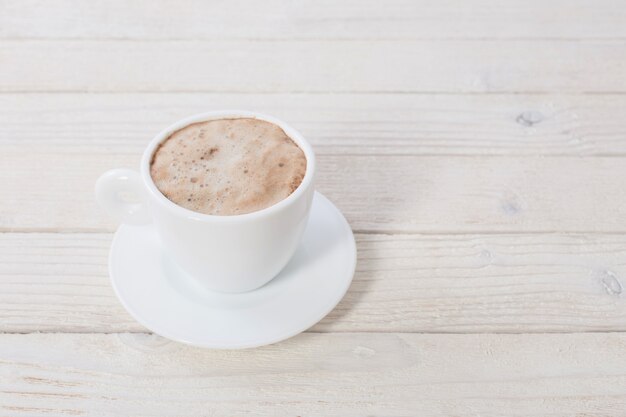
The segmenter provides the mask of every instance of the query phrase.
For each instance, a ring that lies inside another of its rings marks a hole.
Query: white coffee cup
[[[144,224],[153,222],[165,252],[186,272],[210,289],[222,292],[243,292],[255,289],[267,283],[283,269],[296,250],[306,226],[314,192],[315,156],[311,147],[299,132],[276,118],[248,111],[221,111],[200,114],[181,120],[162,131],[152,140],[143,153],[139,172],[127,169],[113,169],[103,174],[96,183],[96,199],[111,214],[128,224]],[[241,117],[255,118],[277,124],[301,148],[305,155],[307,163],[305,175],[297,189],[285,199],[267,208],[246,214],[227,216],[208,215],[192,211],[177,205],[168,199],[158,190],[150,175],[150,166],[153,154],[160,143],[169,137],[173,132],[193,123],[216,119]],[[128,202],[128,195],[135,198],[135,202]]]

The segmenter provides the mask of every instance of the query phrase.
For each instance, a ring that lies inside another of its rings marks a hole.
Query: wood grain
[[[623,291],[626,272],[626,235],[551,235],[447,235],[443,236],[357,235],[358,261],[355,279],[346,297],[330,315],[311,330],[320,332],[554,332],[626,330],[626,304]],[[115,297],[108,281],[107,257],[111,239],[109,234],[6,234],[0,234],[0,332],[138,332],[146,331],[125,312]]]
[[[0,412],[3,416],[92,415],[97,416],[124,415],[179,416],[197,415],[330,416],[503,416],[569,416],[574,415],[619,416],[626,407],[626,334],[512,335],[305,334],[280,344],[247,351],[216,351],[196,349],[169,342],[154,336],[138,334],[84,335],[0,335]]]
[[[624,38],[626,34],[626,13],[618,2],[607,0],[592,1],[576,0],[505,2],[493,0],[454,1],[414,0],[398,0],[386,1],[383,8],[376,0],[322,1],[303,1],[275,0],[262,2],[185,0],[173,2],[169,0],[149,1],[97,0],[84,4],[70,0],[54,1],[31,0],[18,2],[3,0],[0,4],[0,38],[128,39],[369,39],[392,38],[397,39],[504,38]]]
[[[626,95],[438,95],[404,94],[171,94],[0,94],[0,151],[19,151],[28,145],[29,153],[70,153],[83,152],[136,155],[156,133],[175,121],[194,114],[216,109],[252,109],[279,117],[300,130],[313,144],[318,154],[385,155],[467,155],[626,156]]]
[[[355,231],[440,233],[477,232],[625,232],[626,190],[618,179],[626,177],[626,164],[623,158],[536,157],[440,157],[327,155],[318,159],[317,189],[338,205]],[[21,151],[0,153],[0,196],[12,196],[0,205],[0,231],[113,231],[116,225],[95,203],[93,188],[97,177],[106,170],[115,167],[137,167],[140,154],[56,153],[30,153],[31,146],[22,146]]]
[[[626,271],[626,192],[621,183],[626,174],[626,10],[618,1],[391,0],[383,5],[373,0],[270,0],[265,2],[180,0],[0,1],[0,331],[31,334],[0,334],[0,416],[146,415],[389,416],[623,416],[626,409],[626,333],[626,312],[624,281]],[[356,231],[359,259],[353,285],[338,307],[308,332],[279,344],[246,351],[197,350],[149,334],[122,309],[108,282],[107,258],[114,225],[93,202],[93,183],[109,167],[136,166],[145,143],[157,130],[188,114],[227,107],[250,108],[277,115],[301,130],[313,143],[319,156],[319,188],[341,208]]]
[[[626,40],[563,41],[436,40],[302,41],[151,41],[25,41],[5,40],[0,45],[0,92],[237,92],[404,92],[484,93],[495,92],[601,92],[626,93]]]

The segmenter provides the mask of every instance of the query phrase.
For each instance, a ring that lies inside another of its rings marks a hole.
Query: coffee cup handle
[[[96,183],[95,190],[97,202],[112,216],[124,223],[137,225],[150,223],[151,220],[145,200],[145,193],[139,173],[133,170],[127,169],[113,169],[106,172],[100,176]]]

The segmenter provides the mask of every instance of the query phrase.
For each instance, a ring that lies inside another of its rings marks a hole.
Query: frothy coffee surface
[[[153,156],[151,167],[151,175],[158,189],[169,199],[178,205],[197,212],[214,215],[234,215],[254,212],[273,205],[286,198],[300,185],[306,171],[306,159],[302,150],[275,124],[252,118],[238,118],[207,121],[193,124],[175,132],[161,144]]]

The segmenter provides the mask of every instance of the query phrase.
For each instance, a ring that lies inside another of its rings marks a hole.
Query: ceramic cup
[[[314,192],[315,157],[311,147],[301,134],[285,123],[273,117],[245,111],[222,111],[201,114],[184,119],[170,126],[158,134],[145,149],[138,172],[127,169],[113,169],[103,174],[96,182],[96,197],[101,206],[124,223],[134,225],[152,223],[156,229],[165,253],[173,259],[182,269],[211,290],[223,292],[243,292],[255,289],[267,283],[283,269],[296,250],[306,226]],[[175,131],[194,123],[216,119],[241,117],[255,118],[277,124],[303,150],[307,161],[306,172],[300,185],[291,195],[274,205],[252,213],[228,216],[207,215],[192,211],[177,205],[168,199],[158,190],[150,175],[150,164],[156,148]]]

